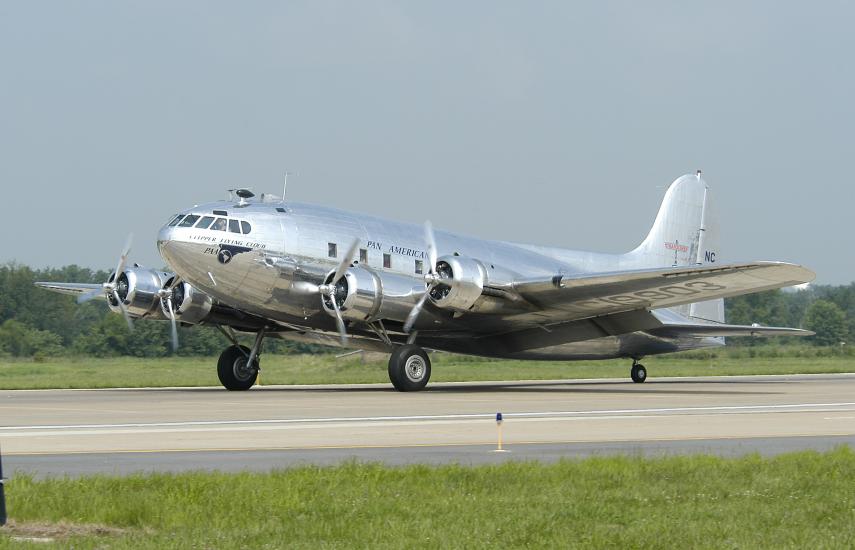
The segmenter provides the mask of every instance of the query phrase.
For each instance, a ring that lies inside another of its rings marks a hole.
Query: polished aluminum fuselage
[[[228,217],[247,222],[253,227],[247,235],[188,227],[162,227],[157,242],[164,261],[184,280],[222,304],[267,319],[281,330],[281,337],[334,344],[337,340],[335,321],[324,309],[317,289],[356,238],[368,259],[360,264],[380,273],[394,274],[406,283],[396,288],[396,298],[402,305],[415,304],[426,290],[423,276],[417,272],[416,262],[428,263],[422,227],[308,204],[257,201],[241,205],[234,202],[218,202],[188,209],[183,214],[212,215],[213,210],[228,212]],[[434,349],[490,356],[543,359],[570,359],[630,357],[720,345],[720,339],[702,338],[669,339],[638,332],[542,347],[509,354],[497,352],[489,343],[480,344],[478,335],[497,334],[537,326],[537,322],[512,306],[489,304],[464,315],[428,305],[416,324],[419,344]],[[487,269],[490,287],[500,289],[522,279],[637,269],[645,266],[636,254],[601,254],[478,239],[436,230],[437,255],[457,255],[478,259]],[[348,328],[353,348],[388,349],[388,345],[364,323],[354,322]],[[387,323],[392,341],[400,342],[406,339],[395,323]],[[224,247],[240,250],[225,261],[220,253]]]

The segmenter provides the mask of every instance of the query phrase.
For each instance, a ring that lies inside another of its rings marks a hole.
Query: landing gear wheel
[[[646,369],[643,365],[639,363],[634,363],[631,369],[631,377],[634,383],[644,383],[647,377],[647,373]]]
[[[427,353],[420,347],[412,344],[408,344],[399,347],[394,350],[389,360],[388,371],[390,380],[397,391],[420,391],[427,385],[431,372],[431,364]]]
[[[238,346],[234,345],[225,349],[220,356],[218,361],[217,368],[218,376],[221,383],[227,390],[236,391],[240,391],[247,390],[255,384],[257,378],[259,367],[259,362],[257,358],[254,360],[252,365],[247,365],[247,359],[250,353],[250,349],[245,346]]]

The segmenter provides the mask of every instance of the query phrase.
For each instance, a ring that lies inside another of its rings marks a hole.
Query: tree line
[[[32,269],[26,266],[10,263],[0,267],[0,356],[39,357],[70,355],[159,357],[171,354],[168,322],[137,320],[133,333],[129,331],[122,316],[110,313],[104,300],[95,300],[79,305],[73,297],[50,292],[34,286],[35,281],[59,281],[89,283],[102,283],[111,273],[71,265],[60,268]],[[778,290],[726,299],[726,318],[729,323],[742,324],[758,323],[769,326],[800,327],[815,331],[817,336],[806,339],[785,338],[761,339],[745,338],[731,339],[730,343],[736,345],[773,345],[783,342],[805,341],[817,346],[836,346],[855,341],[855,283],[841,286],[812,286],[803,291]],[[227,345],[222,335],[212,327],[179,328],[180,347],[178,355],[216,355]],[[267,352],[318,352],[328,348],[272,339],[268,339],[266,346]]]

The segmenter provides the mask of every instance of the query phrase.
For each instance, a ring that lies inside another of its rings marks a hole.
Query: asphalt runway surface
[[[305,464],[333,464],[352,459],[399,465],[417,463],[490,463],[511,460],[555,460],[565,457],[620,454],[645,455],[700,453],[735,456],[756,452],[767,455],[807,449],[826,450],[844,444],[855,446],[855,374],[686,378],[651,378],[643,385],[621,380],[588,380],[435,384],[419,393],[398,393],[386,385],[334,386],[264,386],[245,392],[228,392],[220,388],[182,388],[91,390],[0,390],[0,443],[6,472],[41,476],[195,470],[260,471]],[[495,413],[502,412],[503,453],[495,452],[499,441]]]

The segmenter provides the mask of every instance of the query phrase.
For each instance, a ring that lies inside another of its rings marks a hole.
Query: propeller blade
[[[410,312],[407,318],[403,328],[404,332],[409,333],[411,329],[418,317],[425,303],[428,298],[431,287],[428,287],[425,292],[417,303]]]
[[[104,288],[100,289],[96,289],[81,295],[77,299],[77,303],[82,304],[96,298],[104,296]]]
[[[130,251],[133,239],[133,233],[129,234],[115,271],[114,283],[118,282],[119,275],[122,273]]]
[[[132,320],[126,307],[123,300],[119,296],[118,292],[114,288],[112,291],[112,296],[116,302],[117,302],[126,321],[129,331],[133,332],[134,328]]]
[[[424,225],[425,237],[425,241],[427,245],[427,251],[429,263],[428,273],[434,273],[436,269],[437,257],[437,249],[432,226],[431,221],[426,221]]]
[[[169,285],[166,290],[170,291],[176,287],[183,281],[181,279],[177,274],[173,276],[172,281]]]
[[[177,352],[179,344],[178,337],[176,317],[173,308],[172,301],[171,297],[166,300],[167,309],[169,310],[171,325],[171,333],[172,351]]]
[[[342,317],[341,312],[334,293],[329,297],[336,315],[336,322],[341,339],[342,346],[346,346],[348,337],[345,326],[344,321]]]
[[[334,277],[330,282],[332,286],[344,276],[345,272],[352,262],[357,249],[359,245],[359,239],[355,238],[336,270]]]

